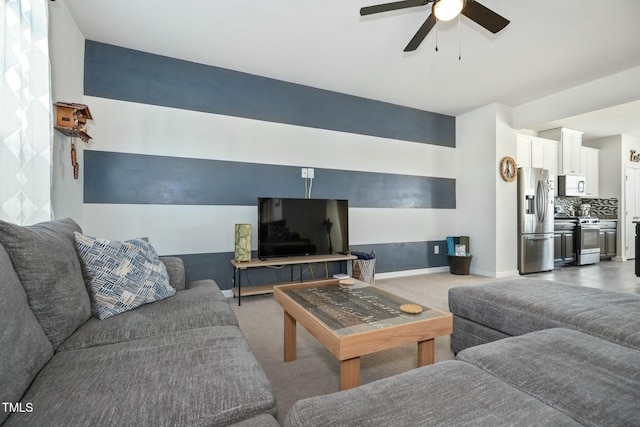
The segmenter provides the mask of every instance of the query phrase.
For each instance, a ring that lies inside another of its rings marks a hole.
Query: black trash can
[[[470,264],[472,257],[471,255],[466,256],[462,256],[448,255],[449,264],[450,268],[450,273],[458,275],[469,275],[470,268]]]

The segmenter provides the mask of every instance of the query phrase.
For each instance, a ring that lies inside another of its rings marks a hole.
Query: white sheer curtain
[[[30,224],[51,219],[51,215],[52,119],[52,106],[50,84],[50,71],[48,47],[48,0],[3,0],[0,10],[0,183],[0,219],[20,224]]]

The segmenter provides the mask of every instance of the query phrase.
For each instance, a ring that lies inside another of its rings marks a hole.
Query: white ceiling
[[[465,17],[436,25],[439,51],[435,52],[436,30],[432,31],[415,53],[402,51],[430,12],[431,5],[363,17],[359,15],[359,7],[382,3],[390,0],[333,0],[311,1],[287,0],[153,0],[63,0],[86,38],[93,40],[168,56],[450,115],[458,115],[495,102],[514,107],[618,72],[640,66],[640,0],[479,0],[483,4],[512,22],[495,36]],[[585,139],[623,133],[640,138],[640,104],[639,100],[615,108],[540,124],[540,129],[565,126],[585,131]]]

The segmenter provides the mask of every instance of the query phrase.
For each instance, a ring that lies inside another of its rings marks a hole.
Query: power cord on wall
[[[305,187],[305,196],[303,196],[307,199],[311,198],[311,192],[313,184],[313,178],[306,178],[304,179]]]
[[[314,173],[314,168],[308,168],[302,167],[302,177],[304,180],[304,198],[307,199],[311,198],[311,193],[313,185]]]

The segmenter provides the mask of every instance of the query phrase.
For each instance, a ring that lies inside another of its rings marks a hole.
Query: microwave
[[[558,175],[558,195],[561,196],[584,197],[586,194],[586,181],[584,176],[574,175]]]

